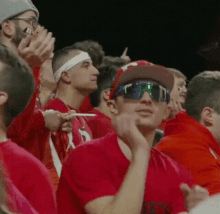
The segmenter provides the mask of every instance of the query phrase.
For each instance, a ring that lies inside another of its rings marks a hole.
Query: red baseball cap
[[[154,64],[144,60],[138,60],[140,61],[135,61],[128,64],[119,69],[113,82],[111,91],[109,99],[113,99],[114,94],[119,87],[120,85],[129,83],[130,82],[137,80],[141,80],[146,79],[156,82],[161,85],[165,88],[170,90],[171,91],[173,87],[174,83],[174,78],[172,74],[163,66],[158,65],[154,65]]]

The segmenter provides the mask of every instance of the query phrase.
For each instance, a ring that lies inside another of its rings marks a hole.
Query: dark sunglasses
[[[114,94],[113,96],[114,98],[118,96],[118,95],[122,95],[124,97],[122,98],[128,99],[137,100],[141,99],[145,92],[148,91],[152,99],[157,102],[162,102],[166,101],[168,104],[170,100],[170,90],[166,89],[160,85],[157,84],[152,82],[147,81],[145,82],[133,82],[128,84],[122,85],[119,88]]]

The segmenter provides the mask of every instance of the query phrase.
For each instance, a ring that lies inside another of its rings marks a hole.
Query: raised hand
[[[38,26],[36,30],[34,32],[32,36],[29,35],[23,39],[19,45],[18,49],[18,53],[30,66],[33,70],[36,67],[40,67],[45,60],[52,57],[54,48],[55,38],[52,37],[52,33],[47,31],[44,27],[42,27]]]
[[[122,55],[121,54],[121,58],[125,60],[127,64],[128,63],[131,61],[131,60],[129,56],[127,56],[127,54],[128,48],[126,47]]]
[[[180,188],[184,196],[185,201],[185,205],[188,212],[189,212],[194,208],[200,203],[205,200],[209,198],[209,194],[208,190],[197,185],[193,188],[191,188],[186,184],[181,184]]]
[[[175,100],[176,99],[171,98],[170,102],[169,102],[168,106],[170,109],[170,114],[171,118],[175,117],[176,115],[177,114],[182,111],[185,111],[181,105],[180,102]]]
[[[134,152],[139,149],[143,149],[146,151],[150,151],[150,147],[146,139],[145,138],[138,129],[133,118],[129,115],[130,114],[125,113],[115,116],[112,117],[112,123],[116,130],[119,138],[125,143],[126,143],[131,150],[133,152]]]

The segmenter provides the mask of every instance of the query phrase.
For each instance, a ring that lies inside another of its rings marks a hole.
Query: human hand
[[[194,208],[200,203],[205,200],[209,198],[209,194],[208,190],[197,185],[193,188],[191,188],[186,184],[181,184],[180,188],[184,196],[185,201],[185,205],[188,212],[189,212]]]
[[[18,49],[18,53],[30,66],[33,70],[36,67],[40,67],[45,60],[52,57],[53,52],[54,48],[55,38],[52,37],[52,33],[47,31],[44,27],[42,27],[38,26],[36,30],[34,32],[32,36],[29,35],[22,39],[21,43],[19,45]]]
[[[150,151],[150,147],[146,139],[145,138],[138,129],[135,123],[135,121],[130,115],[126,113],[122,113],[122,114],[115,116],[117,115],[112,116],[112,123],[114,127],[117,132],[118,136],[124,143],[128,145],[132,152],[134,152],[139,149],[146,151]]]
[[[131,61],[131,60],[129,56],[127,56],[127,54],[128,48],[126,47],[122,55],[121,54],[121,58],[125,60],[127,64],[128,63]]]
[[[42,112],[44,117],[45,123],[45,127],[53,132],[54,132],[60,129],[62,131],[71,132],[72,130],[72,125],[71,121],[75,118],[69,114],[74,113],[75,113],[75,111],[71,111],[71,113],[62,113],[58,111],[51,110],[47,110],[44,112]]]
[[[181,105],[180,102],[175,100],[176,99],[171,98],[170,102],[169,102],[168,106],[170,110],[170,115],[172,118],[176,116],[176,114],[177,114],[182,111],[185,111]]]

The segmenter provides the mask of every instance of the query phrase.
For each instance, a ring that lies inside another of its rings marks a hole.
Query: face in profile
[[[174,85],[170,95],[171,99],[175,99],[173,100],[180,102],[182,104],[186,103],[185,102],[186,94],[187,90],[186,85],[186,81],[182,78],[181,78],[174,76]]]
[[[82,62],[81,62],[74,67],[73,68],[71,73],[70,71],[71,79],[71,83],[72,87],[84,93],[88,94],[94,91],[98,88],[97,83],[97,78],[99,74],[98,70],[94,67],[91,60],[87,60]]]

